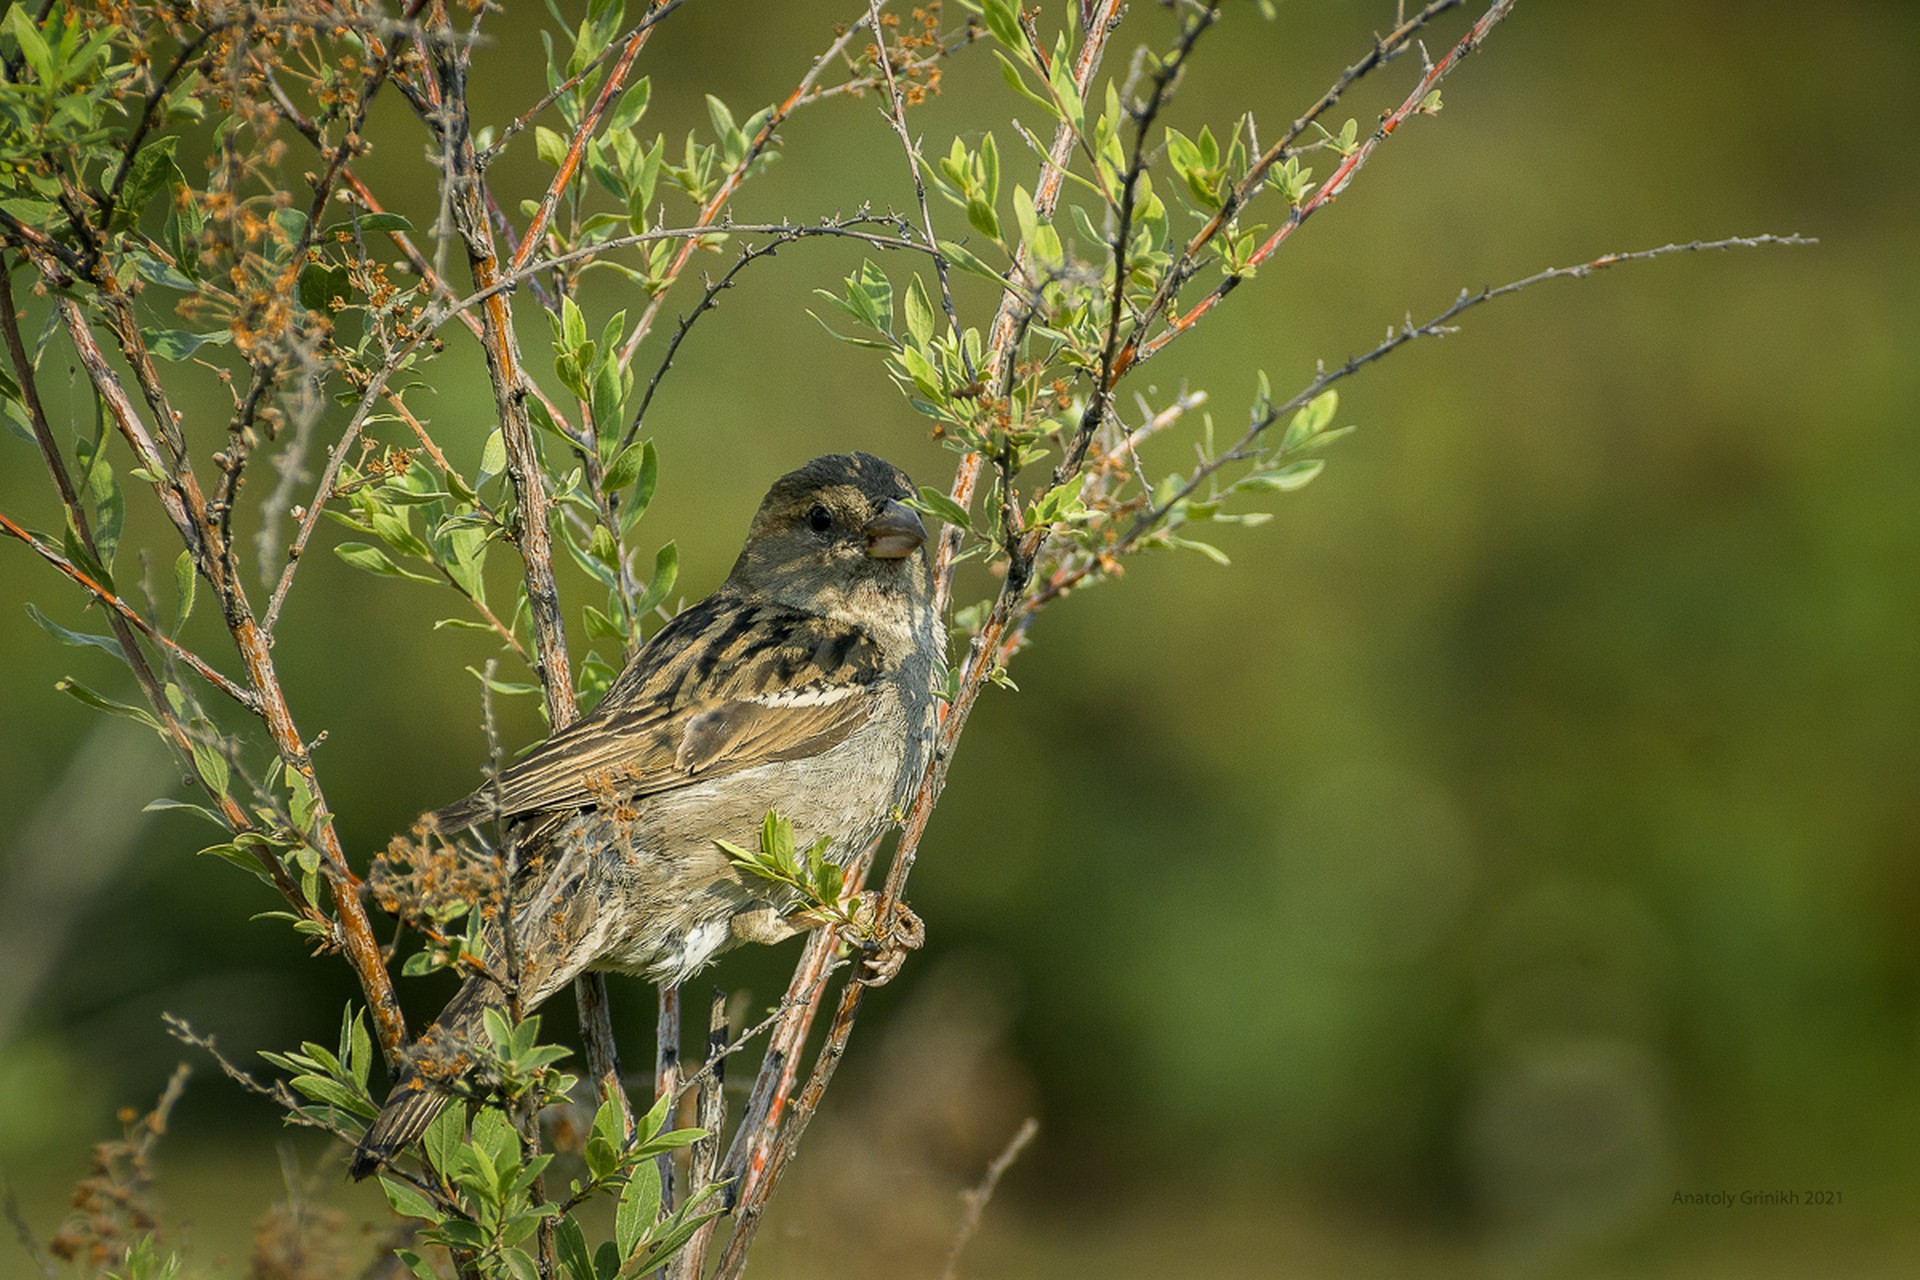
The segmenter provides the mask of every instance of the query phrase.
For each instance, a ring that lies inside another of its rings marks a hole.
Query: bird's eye
[[[816,504],[808,512],[806,518],[809,528],[816,533],[826,533],[833,525],[832,515],[824,506]]]

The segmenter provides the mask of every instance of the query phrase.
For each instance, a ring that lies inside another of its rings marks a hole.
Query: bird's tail
[[[459,1062],[472,1058],[467,1047],[484,1034],[484,1011],[503,1002],[499,986],[485,977],[475,977],[460,989],[421,1039],[415,1055],[431,1058],[437,1068],[430,1071],[441,1083],[426,1078],[414,1064],[402,1067],[380,1112],[353,1153],[348,1169],[351,1177],[360,1181],[376,1171],[423,1134],[449,1099],[445,1084],[460,1075]]]

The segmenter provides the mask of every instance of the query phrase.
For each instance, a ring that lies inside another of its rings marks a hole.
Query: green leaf
[[[678,566],[677,544],[669,540],[657,553],[653,573],[641,597],[634,605],[635,618],[641,618],[662,604],[673,589],[677,580]]]
[[[908,330],[917,345],[923,348],[930,342],[935,326],[935,314],[918,275],[912,277],[906,296],[905,313]]]
[[[964,530],[971,529],[971,520],[969,512],[946,493],[931,486],[921,486],[918,497],[909,501],[907,505],[925,514],[933,516],[954,527]]]
[[[310,312],[329,313],[333,299],[346,297],[351,289],[350,277],[345,266],[328,267],[320,263],[310,263],[301,269],[297,282],[298,293],[302,305]]]
[[[610,616],[593,606],[584,606],[584,621],[586,634],[589,639],[599,639],[604,638],[625,641],[626,633]]]
[[[140,214],[172,173],[178,170],[172,158],[179,139],[175,137],[164,137],[143,146],[129,167],[115,219],[116,225],[122,229],[136,225]]]
[[[706,94],[706,102],[711,122],[717,138],[725,145],[730,143],[739,136],[740,131],[730,110],[721,99],[711,94]]]
[[[4,25],[19,44],[21,53],[43,86],[51,87],[54,77],[51,65],[51,52],[49,46],[29,15],[27,5],[15,4],[8,10]]]
[[[1074,479],[1050,489],[1036,505],[1031,522],[1036,525],[1047,525],[1083,513],[1085,509],[1079,498],[1080,480]]]
[[[996,282],[1004,282],[1004,275],[990,266],[962,244],[952,241],[941,241],[939,245],[941,254],[956,269]]]
[[[609,133],[630,131],[638,122],[648,107],[650,97],[650,79],[642,76],[628,87],[606,117],[606,128]]]
[[[612,1098],[602,1102],[596,1113],[585,1151],[585,1160],[591,1179],[596,1182],[606,1179],[617,1166],[626,1135],[621,1110]]]
[[[1338,399],[1338,390],[1329,389],[1313,399],[1296,412],[1288,427],[1283,440],[1283,449],[1296,447],[1329,428],[1337,411]]]
[[[557,168],[564,162],[568,149],[568,141],[554,130],[545,126],[536,126],[535,131],[536,152],[540,160],[550,167]]]
[[[663,1094],[645,1114],[635,1121],[635,1141],[642,1143],[649,1141],[658,1134],[665,1123],[668,1109],[672,1100],[671,1095]]]
[[[661,1196],[661,1181],[657,1164],[646,1159],[634,1167],[621,1194],[616,1214],[615,1235],[622,1257],[631,1257],[645,1239],[657,1220]]]
[[[596,1280],[592,1259],[584,1231],[572,1215],[568,1214],[559,1218],[554,1227],[554,1241],[558,1259],[567,1272],[570,1280]]]
[[[334,546],[335,554],[347,563],[357,568],[383,576],[403,578],[423,582],[436,582],[433,578],[404,569],[393,561],[379,548],[364,543],[348,542]]]
[[[467,1103],[454,1101],[440,1108],[440,1113],[420,1136],[420,1142],[426,1151],[426,1162],[443,1175],[453,1166],[453,1153],[467,1144]]]
[[[34,603],[26,602],[25,609],[34,622],[63,644],[76,647],[93,647],[118,657],[123,657],[122,650],[113,637],[73,631],[51,620]]]
[[[708,1136],[708,1131],[696,1128],[687,1128],[668,1131],[657,1135],[649,1141],[639,1144],[635,1149],[636,1153],[650,1156],[688,1147]]]
[[[99,560],[111,572],[125,520],[125,498],[110,464],[96,455],[91,461],[86,481],[88,492],[94,503],[95,514],[93,532]]]
[[[1291,463],[1272,472],[1248,477],[1241,482],[1243,486],[1254,490],[1275,491],[1293,491],[1303,487],[1319,475],[1326,465],[1323,458],[1310,458]]]
[[[105,697],[78,681],[68,677],[55,682],[56,689],[95,709],[139,721],[157,732],[163,732],[160,722],[145,709]]]
[[[431,559],[431,551],[412,529],[406,510],[402,508],[375,509],[368,511],[368,520],[376,534],[398,553],[422,559]]]
[[[1050,85],[1058,102],[1057,110],[1064,112],[1065,117],[1077,132],[1084,132],[1084,103],[1078,89],[1073,80],[1071,62],[1067,57],[1056,56],[1050,66],[1049,77]]]
[[[259,857],[232,843],[221,843],[198,850],[195,856],[213,856],[234,866],[252,875],[264,883],[271,885],[275,882],[262,865]],[[282,918],[299,923],[301,918],[287,912],[270,912],[257,915],[251,918]]]
[[[344,1016],[347,1024],[343,1026],[342,1043],[342,1055],[348,1066],[348,1073],[359,1085],[364,1092],[372,1060],[371,1038],[366,1026],[364,1017],[349,1004]]]
[[[416,1189],[382,1174],[379,1180],[392,1208],[400,1215],[419,1218],[436,1223],[442,1222],[443,1215]]]
[[[503,1055],[511,1052],[514,1040],[513,1027],[505,1011],[496,1007],[488,1007],[483,1010],[483,1021],[485,1029],[495,1051]]]
[[[507,465],[506,449],[502,432],[496,429],[488,436],[483,448],[479,474],[481,483],[504,472]]]
[[[658,475],[658,457],[653,444],[650,440],[643,442],[639,470],[633,482],[633,490],[622,506],[619,521],[622,535],[629,533],[649,507],[657,485]]]
[[[159,358],[174,362],[184,361],[194,356],[201,347],[207,345],[227,345],[232,337],[231,331],[223,330],[206,333],[197,333],[174,329],[143,329],[142,333],[151,352]]]
[[[1192,550],[1200,553],[1217,564],[1224,566],[1230,565],[1231,561],[1226,554],[1210,544],[1196,540],[1182,538],[1168,533],[1165,537],[1166,544],[1176,548]]]
[[[396,1249],[393,1256],[405,1264],[416,1280],[439,1280],[439,1272],[417,1252],[406,1249]]]
[[[191,552],[184,550],[175,560],[174,571],[178,604],[175,622],[170,634],[177,636],[191,614],[196,599],[197,578]]]
[[[610,493],[624,489],[638,478],[643,468],[650,444],[646,442],[636,442],[623,449],[607,467],[603,477],[603,489]]]
[[[1028,44],[1016,17],[1014,4],[1009,0],[983,0],[982,13],[989,30],[1000,43],[1024,56],[1028,54]]]
[[[725,1210],[717,1209],[696,1213],[688,1213],[694,1206],[690,1204],[674,1217],[672,1227],[650,1242],[650,1261],[663,1260],[679,1249],[705,1223],[721,1215]],[[717,1188],[706,1188],[701,1194],[702,1199]]]
[[[213,743],[195,737],[192,743],[192,753],[197,774],[211,795],[218,797],[227,796],[229,781],[229,765],[226,758]]]
[[[472,1146],[497,1166],[503,1162],[517,1159],[519,1148],[518,1140],[505,1116],[495,1109],[481,1109],[476,1112],[471,1123]]]
[[[926,356],[913,346],[902,346],[896,353],[896,359],[912,381],[916,390],[929,401],[942,404],[949,399],[938,374]]]
[[[290,1085],[304,1096],[360,1118],[370,1120],[379,1114],[379,1109],[369,1099],[336,1080],[316,1075],[303,1075],[292,1078]]]
[[[226,829],[226,825],[215,813],[201,805],[168,797],[160,797],[150,802],[143,808],[143,812],[182,811],[192,813],[205,819],[221,829]]]

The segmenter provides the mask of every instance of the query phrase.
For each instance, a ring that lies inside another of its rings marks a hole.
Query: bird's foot
[[[863,955],[860,972],[856,980],[864,986],[873,987],[884,985],[896,976],[909,954],[923,945],[926,937],[925,923],[904,903],[894,903],[886,919],[880,919],[881,893],[871,890],[861,894],[856,912],[862,926],[856,942]]]

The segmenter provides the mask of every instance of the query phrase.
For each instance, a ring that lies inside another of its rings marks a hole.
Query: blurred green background
[[[1920,14],[1910,3],[1694,3],[1526,4],[1447,85],[1445,112],[1398,133],[1345,196],[1149,373],[1163,396],[1183,383],[1209,390],[1223,430],[1240,421],[1260,367],[1283,389],[1471,288],[1615,250],[1761,231],[1817,235],[1818,247],[1668,259],[1502,301],[1342,387],[1341,420],[1362,428],[1268,526],[1223,534],[1233,565],[1155,556],[1046,614],[1015,671],[1022,693],[989,693],[968,731],[912,886],[931,944],[873,1009],[755,1266],[765,1276],[936,1274],[967,1186],[1027,1113],[1044,1128],[997,1198],[963,1270],[973,1276],[1910,1275],[1920,1264],[1920,941],[1920,441],[1919,177],[1905,120]],[[51,687],[62,674],[118,689],[104,656],[55,646],[23,613],[25,599],[72,623],[80,602],[18,546],[0,550],[0,1161],[43,1237],[118,1105],[149,1103],[180,1056],[158,1014],[180,1013],[237,1054],[331,1036],[350,985],[271,922],[255,882],[192,854],[203,833],[139,806],[179,786],[149,735],[96,719]],[[755,266],[693,332],[650,415],[663,481],[637,541],[678,540],[689,597],[715,586],[768,479],[818,451],[860,446],[943,484],[951,466],[866,353],[836,344],[803,314],[861,255],[812,243]],[[363,853],[478,780],[477,636],[429,629],[452,601],[318,557],[302,572],[276,653],[351,847]],[[647,49],[655,123],[673,140],[704,121],[703,91],[746,111],[783,94],[856,5],[686,5]],[[1390,4],[1288,0],[1270,25],[1244,12],[1204,43],[1171,120],[1185,129],[1253,109],[1269,136],[1363,51]],[[245,1270],[248,1224],[275,1191],[274,1118],[202,1064],[159,1159],[159,1191],[203,1265]],[[813,106],[787,127],[781,163],[746,189],[737,216],[805,218],[906,197],[898,148],[869,99]],[[913,120],[932,148],[994,127],[1013,180],[1032,182],[1005,123],[1014,108],[985,49],[970,50]],[[538,80],[537,5],[500,15],[474,81],[480,119],[515,113]],[[472,461],[492,409],[458,332],[433,394],[415,403]],[[390,99],[362,175],[399,206],[428,192],[421,132]],[[0,439],[0,509],[45,528],[57,510],[31,447]],[[792,948],[728,958],[715,980],[772,1000]],[[1685,1207],[1675,1192],[1839,1191],[1839,1205]],[[651,990],[615,983],[630,1064],[650,1054]],[[1408,60],[1352,100],[1363,124],[1416,73]],[[522,330],[539,376],[545,325],[523,297]],[[508,165],[495,174],[508,208],[539,179]],[[371,1215],[378,1195],[327,1184],[336,1204]],[[511,740],[539,733],[530,706],[514,707]],[[1159,39],[1167,17],[1140,4],[1138,30]],[[91,413],[73,379],[55,414]],[[603,282],[593,315],[632,303]],[[444,993],[410,984],[416,1017]]]

